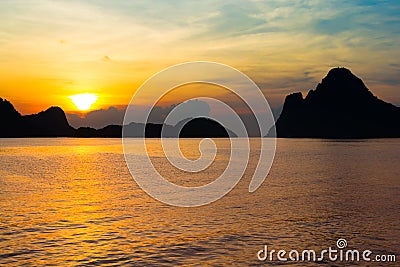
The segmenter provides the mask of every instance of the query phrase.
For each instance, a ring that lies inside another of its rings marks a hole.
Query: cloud
[[[253,4],[249,3],[247,5],[241,4],[226,4],[222,6],[219,10],[218,15],[208,19],[207,23],[211,26],[205,34],[209,34],[212,32],[220,37],[227,36],[234,36],[250,34],[260,32],[263,30],[258,28],[265,26],[266,21],[264,19],[253,16],[259,12]]]
[[[66,114],[67,118],[69,122],[74,128],[85,127],[90,127],[98,129],[113,124],[118,125],[122,124],[125,112],[125,109],[118,109],[112,106],[107,109],[95,110],[87,113],[84,117],[80,117],[79,115],[75,114]]]
[[[71,126],[75,128],[84,127],[90,127],[98,129],[102,128],[108,125],[122,125],[124,120],[125,110],[124,108],[109,107],[108,109],[102,109],[89,112],[83,118],[76,114],[66,114],[68,120]],[[181,104],[179,109],[169,121],[169,125],[175,125],[183,120],[189,119],[187,118],[216,116],[213,112],[211,107],[207,102],[200,100],[189,100],[182,103]],[[177,105],[173,104],[165,107],[158,106],[154,107],[149,117],[148,122],[161,124],[164,123],[168,115]],[[244,113],[242,114],[238,114],[242,120],[248,132],[249,136],[259,136],[259,127],[254,115],[249,113]],[[147,112],[150,107],[146,106],[132,106],[133,112],[130,113],[130,121],[124,123],[127,124],[134,122],[142,123],[140,113]],[[226,123],[225,126],[233,128],[237,126],[232,118],[231,114],[225,113],[221,113],[217,117]],[[272,110],[273,113],[276,119],[281,111],[282,107],[280,106]],[[215,109],[214,112],[218,112]]]
[[[110,99],[109,105],[123,105],[134,87],[165,67],[186,61],[197,60],[216,61],[230,65],[243,71],[258,83],[265,85],[264,92],[273,96],[284,89],[310,88],[310,83],[320,80],[330,67],[341,65],[352,69],[365,79],[370,79],[371,84],[378,85],[375,90],[394,93],[399,69],[395,66],[400,56],[398,45],[400,41],[400,3],[396,1],[368,1],[364,0],[344,1],[297,0],[289,1],[237,1],[228,3],[221,1],[110,1],[100,0],[95,2],[79,1],[44,1],[35,4],[28,2],[20,3],[0,2],[0,70],[2,74],[0,84],[8,94],[31,95],[30,91],[43,92],[57,88],[59,95],[89,87],[108,95],[118,95],[118,100]],[[37,82],[42,77],[53,77],[72,80],[73,84],[63,85]],[[99,58],[106,62],[118,58],[118,64],[99,64]],[[393,93],[385,99],[396,101],[400,98]],[[59,39],[67,40],[67,44],[60,46]],[[23,77],[17,86],[15,77]],[[303,72],[309,69],[313,71],[309,75]],[[386,84],[392,89],[380,89]],[[31,88],[25,89],[28,80]]]
[[[353,26],[354,28],[354,24],[351,24],[348,17],[344,15],[340,16],[339,16],[332,19],[323,19],[316,22],[314,26],[317,33],[322,34],[332,35],[340,33],[352,29]]]
[[[109,56],[105,56],[101,59],[104,61],[111,61],[111,58]]]
[[[156,121],[155,118],[157,118],[159,122],[163,122],[174,108],[177,107],[172,116],[169,117],[168,124],[175,125],[184,119],[188,118],[199,117],[209,117],[211,109],[208,103],[204,101],[199,100],[189,100],[181,103],[178,108],[177,105],[172,105],[164,109],[158,109],[162,112],[157,111],[155,108],[150,115],[150,121]],[[154,110],[156,110],[156,114],[152,115]]]
[[[108,125],[122,125],[125,114],[125,108],[117,108],[112,106],[107,109],[102,109],[91,111],[84,115],[83,117],[77,114],[70,113],[66,114],[68,120],[71,126],[75,128],[84,127],[90,127],[98,129],[102,128]],[[196,116],[208,116],[210,113],[210,106],[206,102],[199,100],[191,100],[182,102],[180,112],[176,116],[184,118],[189,114],[196,114]],[[173,104],[165,107],[159,106],[155,106],[150,113],[148,120],[151,123],[163,123],[168,115],[177,105]],[[151,108],[148,106],[137,106],[132,106],[133,112],[130,113],[129,122],[144,122],[140,120],[142,114]]]

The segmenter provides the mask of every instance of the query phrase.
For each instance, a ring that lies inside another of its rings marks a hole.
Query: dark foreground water
[[[262,262],[257,259],[257,252],[267,245],[269,250],[314,250],[319,252],[330,247],[337,249],[336,241],[341,238],[347,241],[346,249],[371,250],[371,261],[377,255],[397,255],[397,263],[386,263],[388,267],[398,265],[400,246],[400,139],[384,140],[336,141],[304,139],[279,139],[276,157],[270,173],[262,186],[254,193],[249,194],[247,190],[255,160],[250,161],[249,170],[235,189],[223,198],[209,205],[195,208],[179,208],[166,205],[152,199],[138,187],[128,172],[122,152],[121,141],[117,139],[0,139],[0,265],[61,265],[95,265],[182,266],[195,265],[200,266],[284,264],[276,259]],[[197,185],[209,182],[224,168],[227,158],[223,153],[218,157],[213,169],[202,174],[193,176],[169,170],[161,154],[158,140],[151,140],[149,146],[155,164],[176,183]],[[310,262],[285,262],[300,266],[314,266],[322,264],[342,266],[350,262],[331,262],[326,256],[320,263]],[[197,155],[198,140],[183,140],[188,157]],[[229,140],[217,140],[218,148],[229,148]],[[349,263],[362,266],[383,264],[372,261],[368,263],[362,261]]]

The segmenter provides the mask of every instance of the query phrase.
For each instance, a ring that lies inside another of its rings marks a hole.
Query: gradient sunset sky
[[[215,61],[235,67],[253,79],[263,91],[273,107],[280,106],[288,93],[313,89],[332,67],[341,66],[349,68],[366,83],[367,87],[376,95],[386,101],[400,105],[400,1],[339,1],[296,0],[286,1],[204,1],[0,1],[0,96],[12,102],[22,114],[36,113],[56,104],[68,112],[76,110],[69,96],[82,93],[93,93],[98,95],[98,100],[91,109],[105,109],[111,106],[123,106],[128,104],[136,88],[149,77],[168,66],[189,61]]]

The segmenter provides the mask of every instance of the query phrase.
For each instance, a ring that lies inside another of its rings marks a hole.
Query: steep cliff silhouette
[[[110,125],[100,129],[96,129],[88,127],[81,127],[77,129],[70,126],[62,109],[58,107],[52,107],[37,114],[22,116],[9,101],[0,98],[0,137],[113,137],[118,138],[122,137],[122,125]],[[196,118],[187,122],[179,133],[181,122],[176,126],[148,123],[149,124],[137,123],[131,123],[124,128],[126,137],[143,137],[145,132],[145,137],[152,138],[157,138],[161,137],[161,131],[164,126],[169,134],[167,137],[175,137],[179,135],[181,137],[222,137],[235,136],[231,131],[225,128],[215,121],[204,118]]]
[[[17,111],[15,109],[11,103],[7,101],[0,98],[0,133],[1,137],[10,137],[19,136],[15,134],[21,133],[20,134],[25,130],[25,129],[23,121],[21,114]]]
[[[400,137],[400,108],[379,99],[371,93],[361,80],[345,68],[335,68],[330,70],[328,74],[316,88],[315,90],[310,90],[305,98],[299,93],[294,93],[287,96],[285,100],[282,112],[276,123],[276,132],[278,137],[321,138],[336,138],[340,139],[367,138],[387,138]]]
[[[364,138],[400,138],[400,108],[379,99],[371,93],[361,80],[345,68],[334,68],[328,72],[327,76],[318,85],[315,90],[310,90],[305,98],[299,93],[290,94],[286,97],[282,112],[275,125],[277,137],[320,138],[337,138],[341,139]],[[76,129],[70,126],[62,109],[58,107],[52,107],[37,114],[23,116],[15,109],[11,103],[0,98],[0,137],[122,137],[122,125],[110,125],[100,129],[95,129],[87,127],[83,127]],[[160,137],[162,128],[167,131],[167,136],[194,137],[232,137],[236,135],[216,122],[205,118],[196,118],[189,121],[185,120],[175,126],[156,124],[131,123],[124,127],[124,135],[130,137],[142,137],[144,132],[146,137]]]
[[[73,136],[76,130],[69,125],[63,110],[58,107],[52,107],[37,114],[23,116],[18,112],[15,109],[11,103],[0,98],[0,137],[48,137],[69,136]]]

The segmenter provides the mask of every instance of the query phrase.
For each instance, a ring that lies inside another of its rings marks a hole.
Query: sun
[[[82,94],[78,94],[70,96],[69,97],[75,105],[79,110],[84,111],[89,110],[92,104],[95,103],[98,97],[97,95],[88,93],[84,93]]]

